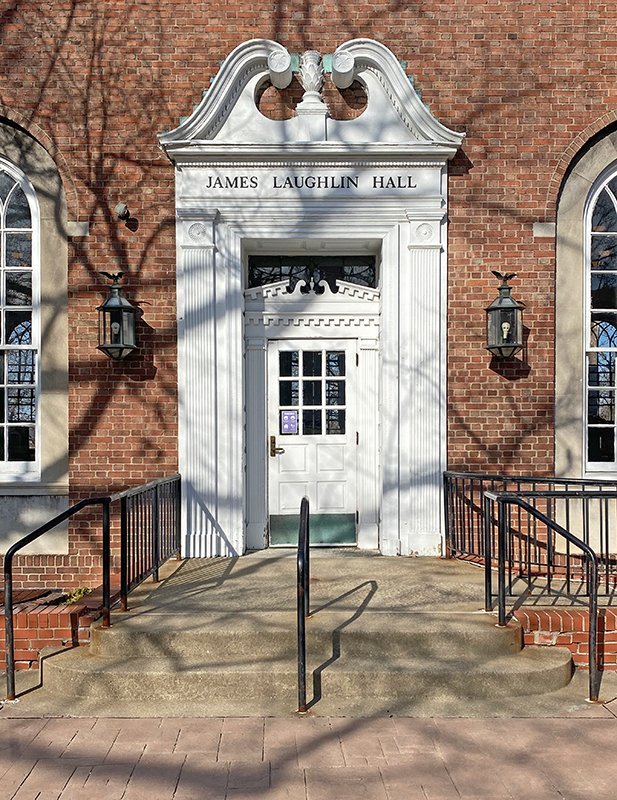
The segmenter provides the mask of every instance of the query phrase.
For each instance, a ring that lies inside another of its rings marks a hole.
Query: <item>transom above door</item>
[[[303,294],[313,290],[318,295],[324,292],[323,282],[327,284],[332,292],[337,292],[336,280],[340,280],[357,285],[375,288],[377,284],[377,275],[376,258],[372,255],[357,255],[335,256],[330,255],[310,256],[270,255],[266,256],[248,256],[248,287],[250,288],[272,284],[284,280],[288,280],[288,291],[292,293],[299,281],[304,281]]]
[[[357,432],[355,414],[357,359],[357,340],[312,340],[271,340],[268,345],[268,453],[269,543],[275,546],[295,544],[297,540],[300,500],[307,495],[311,506],[311,540],[313,544],[332,545],[354,545],[356,541],[356,462]]]

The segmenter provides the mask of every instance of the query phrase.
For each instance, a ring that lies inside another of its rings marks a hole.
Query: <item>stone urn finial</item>
[[[325,140],[327,135],[326,128],[326,120],[328,113],[328,108],[322,97],[321,92],[324,82],[324,70],[320,53],[314,50],[303,52],[300,60],[299,79],[304,89],[304,93],[302,99],[296,108],[296,115],[301,119],[301,123],[299,136],[308,141],[318,141]]]
[[[308,95],[313,99],[321,98],[321,91],[324,81],[324,70],[320,53],[314,50],[304,52],[301,57],[299,79],[305,91],[304,100],[308,99]]]

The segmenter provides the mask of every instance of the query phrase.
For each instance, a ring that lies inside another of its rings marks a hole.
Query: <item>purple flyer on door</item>
[[[298,411],[281,411],[281,434],[297,434],[298,430]]]

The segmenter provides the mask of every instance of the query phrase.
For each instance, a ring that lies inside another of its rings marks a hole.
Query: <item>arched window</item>
[[[555,471],[558,476],[582,477],[588,474],[604,478],[613,478],[617,472],[616,412],[617,302],[617,124],[594,135],[569,164],[560,191],[557,208],[556,243],[555,374]]]
[[[587,309],[586,340],[586,461],[588,470],[613,469],[617,464],[616,423],[616,392],[617,326],[617,170],[613,167],[610,172],[602,176],[590,193],[587,211],[586,284]]]
[[[0,475],[25,476],[38,470],[39,347],[39,214],[35,191],[25,176],[11,164],[0,160],[0,234],[1,238],[0,273]]]

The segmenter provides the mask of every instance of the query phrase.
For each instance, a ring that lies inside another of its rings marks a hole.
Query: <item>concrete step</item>
[[[502,657],[473,666],[467,662],[446,664],[424,663],[417,659],[411,671],[408,664],[391,665],[386,673],[375,669],[374,664],[338,662],[322,673],[318,694],[320,698],[314,709],[315,713],[325,716],[377,717],[382,716],[475,716],[526,715],[559,701],[560,692],[570,691],[573,666],[569,651],[564,648],[526,647],[516,658]],[[585,696],[587,676],[581,673],[578,677],[576,690],[581,698]],[[365,693],[349,692],[349,686],[365,686]]]
[[[527,647],[515,657],[501,656],[491,659],[483,659],[481,654],[469,654],[467,658],[454,657],[444,660],[417,658],[403,660],[384,658],[380,664],[373,661],[341,659],[329,665],[321,675],[322,698],[347,697],[359,684],[370,688],[370,695],[375,698],[408,698],[412,695],[447,694],[461,698],[498,697],[509,697],[540,694],[556,690],[567,685],[572,676],[571,653],[565,648]]]
[[[96,656],[75,649],[45,660],[43,678],[46,691],[64,696],[68,715],[86,704],[95,714],[105,707],[107,715],[125,714],[127,709],[153,704],[181,713],[182,708],[200,706],[202,713],[214,716],[221,714],[274,715],[291,713],[297,706],[297,674],[295,660],[276,658],[255,660],[248,652],[242,660],[231,661],[228,656],[218,665],[203,662],[197,654],[179,659],[175,656],[118,658]],[[560,648],[526,648],[520,654],[484,660],[480,654],[470,654],[465,658],[438,659],[421,657],[397,658],[384,653],[380,659],[330,658],[320,664],[311,658],[307,680],[309,699],[314,698],[314,710],[321,714],[349,715],[374,714],[383,708],[394,714],[412,713],[414,708],[430,702],[447,703],[449,707],[488,697],[507,698],[553,691],[566,686],[572,674],[570,652]]]
[[[496,628],[494,616],[481,613],[436,614],[432,613],[365,613],[355,618],[348,613],[322,611],[307,620],[307,650],[314,658],[327,659],[334,651],[351,658],[380,658],[383,653],[390,658],[420,657],[440,659],[479,653],[486,659],[516,653],[522,648],[522,631],[516,620],[505,628]],[[250,653],[255,660],[296,659],[297,638],[295,613],[275,612],[266,613],[236,612],[232,615],[207,613],[179,621],[176,616],[151,614],[121,617],[116,614],[113,626],[109,630],[96,625],[93,629],[91,654],[112,658],[166,656],[170,658],[189,659],[197,655],[204,665],[233,664]]]
[[[204,664],[198,657],[179,660],[174,657],[103,658],[75,650],[58,654],[44,663],[43,682],[46,690],[54,694],[62,693],[66,699],[68,714],[73,701],[78,705],[85,700],[94,705],[121,708],[127,703],[140,704],[160,703],[181,707],[186,702],[209,707],[215,716],[228,706],[245,715],[276,713],[288,714],[296,708],[297,672],[294,664],[274,658],[267,662],[256,662],[246,655],[244,660],[233,663],[227,660],[221,665]]]

